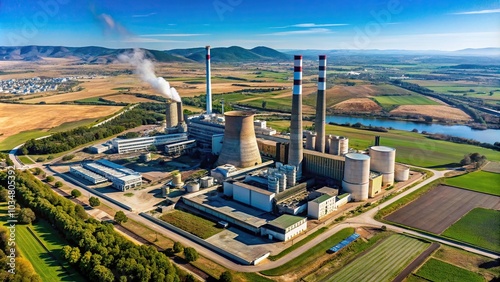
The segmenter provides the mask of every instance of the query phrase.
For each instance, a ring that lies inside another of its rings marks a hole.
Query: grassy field
[[[374,98],[383,108],[390,107],[401,105],[439,105],[439,103],[422,96],[378,96]]]
[[[18,156],[18,158],[23,164],[28,165],[36,163],[32,161],[29,157],[25,156]]]
[[[397,149],[396,154],[396,161],[399,162],[429,168],[443,168],[449,166],[456,166],[466,153],[470,153],[477,152],[486,156],[490,160],[496,161],[500,160],[500,152],[475,146],[464,144],[460,144],[444,141],[428,139],[424,135],[411,132],[396,130],[390,130],[386,133],[363,130],[347,127],[340,126],[326,125],[326,134],[341,135],[349,138],[349,146],[355,149],[364,150],[374,144],[374,136],[381,136],[381,145],[393,147]],[[290,126],[290,121],[269,121],[268,125],[280,131]],[[304,126],[311,126],[312,122],[303,122]]]
[[[274,261],[279,259],[298,248],[310,241],[324,232],[329,229],[326,227],[322,227],[297,243],[279,253],[279,254],[273,256],[269,256],[269,259]]]
[[[329,277],[326,281],[361,281],[368,282],[389,281],[393,278],[408,264],[423,251],[429,246],[429,244],[412,238],[401,235],[393,235],[370,251],[341,269],[340,271]]]
[[[428,281],[452,281],[481,282],[486,280],[482,276],[473,272],[439,260],[431,258],[421,267],[415,275],[424,279]]]
[[[448,237],[475,245],[500,253],[500,234],[497,229],[500,225],[500,211],[477,208],[472,210],[446,230],[444,231],[442,235]]]
[[[159,218],[177,227],[182,229],[203,239],[208,238],[222,231],[221,228],[216,227],[216,223],[213,222],[192,214],[180,210],[176,210],[165,214]]]
[[[476,191],[495,195],[500,196],[500,185],[499,187],[500,179],[500,174],[496,173],[481,171],[477,171],[445,179],[445,183],[449,185]]]
[[[294,269],[302,267],[314,261],[319,257],[325,254],[327,250],[340,242],[349,236],[354,233],[354,228],[345,228],[303,253],[299,256],[292,260],[284,264],[279,267],[273,269],[262,271],[261,273],[268,276],[279,276],[293,271]]]

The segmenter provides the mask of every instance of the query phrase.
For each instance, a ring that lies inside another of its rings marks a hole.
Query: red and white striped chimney
[[[303,149],[302,114],[302,56],[297,54],[294,58],[294,79],[292,101],[292,111],[290,131],[289,161],[289,164],[295,166],[297,171],[297,179],[301,178],[302,171]]]
[[[210,46],[206,46],[206,111],[207,115],[212,113],[212,102],[211,83],[211,67],[210,50]]]
[[[317,97],[316,112],[315,127],[317,135],[315,147],[316,151],[323,153],[325,152],[325,133],[326,111],[326,99],[325,95],[326,87],[326,55],[319,55],[319,63],[318,84]]]

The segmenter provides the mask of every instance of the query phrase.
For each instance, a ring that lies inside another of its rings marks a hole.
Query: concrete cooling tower
[[[262,163],[256,139],[254,127],[254,114],[250,112],[238,111],[232,111],[225,113],[225,122],[224,139],[220,155],[217,162],[218,165],[230,164],[240,168],[250,167]]]
[[[354,153],[350,153],[345,155],[345,162],[344,177],[342,183],[342,187],[344,191],[352,194],[352,199],[355,201],[363,201],[368,199],[369,186],[370,168],[370,156],[362,154]]]
[[[170,101],[166,103],[166,127],[167,129],[176,127],[178,124],[177,103],[172,101]]]

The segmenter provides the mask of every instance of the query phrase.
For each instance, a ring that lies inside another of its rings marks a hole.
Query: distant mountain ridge
[[[45,58],[70,58],[79,59],[82,63],[101,64],[105,64],[114,62],[119,54],[128,53],[134,50],[130,48],[126,49],[114,49],[96,46],[78,47],[50,46],[34,46],[0,47],[0,60],[10,60],[39,61]],[[251,49],[246,49],[236,46],[211,49],[211,57],[213,62],[239,62],[262,61],[274,61],[289,60],[291,56],[267,47],[258,47]],[[178,49],[162,51],[147,49],[142,49],[145,53],[145,57],[151,60],[161,62],[203,62],[205,59],[205,48],[191,48],[187,49]]]

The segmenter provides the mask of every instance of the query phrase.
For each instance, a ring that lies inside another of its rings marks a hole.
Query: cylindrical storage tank
[[[281,173],[277,173],[275,174],[279,181],[279,189],[278,193],[280,193],[287,189],[287,179],[286,174]]]
[[[383,146],[373,146],[369,148],[370,159],[371,157],[370,165],[370,169],[377,172],[381,173],[383,175],[382,184],[384,186],[389,186],[394,184],[395,159],[396,153],[396,149],[394,148]]]
[[[306,149],[310,150],[314,150],[315,148],[317,134],[313,132],[309,132],[306,136]]]
[[[268,189],[270,192],[277,193],[279,192],[279,182],[277,177],[273,175],[269,175],[268,178]]]
[[[286,175],[287,189],[292,187],[295,186],[296,182],[296,167],[292,165],[285,165],[282,170]]]
[[[343,191],[351,193],[353,201],[363,201],[368,199],[369,184],[370,170],[370,156],[362,154],[354,153],[350,153],[345,155],[345,162],[344,177],[342,183]]]
[[[338,141],[339,143],[338,147],[339,149],[339,155],[343,156],[344,155],[348,153],[349,147],[349,139],[345,137],[339,137]]]
[[[168,128],[172,128],[177,126],[178,124],[177,105],[177,103],[172,101],[166,103],[166,127]]]
[[[330,153],[330,146],[331,140],[333,137],[332,135],[328,135],[326,136],[325,145],[325,153]]]
[[[333,155],[339,155],[340,153],[340,136],[332,136],[330,140],[329,153]]]
[[[262,161],[256,139],[254,127],[254,115],[252,112],[236,111],[232,111],[225,113],[225,122],[224,139],[220,155],[217,162],[218,165],[231,164],[240,168],[252,167],[263,162]]]
[[[213,186],[214,182],[214,178],[209,176],[207,176],[202,178],[201,179],[201,187],[203,188],[207,188]]]
[[[397,164],[395,168],[395,181],[402,182],[407,181],[409,178],[410,172],[410,168],[407,166],[401,164]]]
[[[186,190],[188,193],[195,192],[200,190],[200,184],[198,182],[191,181],[187,183],[186,184]]]
[[[172,182],[174,186],[178,188],[183,186],[183,181],[182,183],[181,174],[179,173],[177,173],[173,175],[173,179]]]

